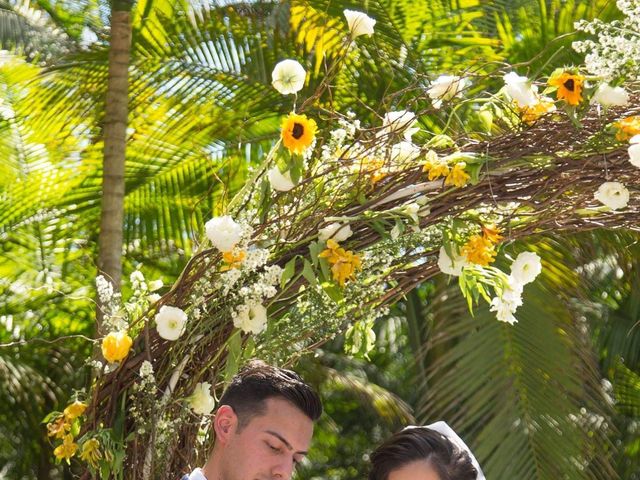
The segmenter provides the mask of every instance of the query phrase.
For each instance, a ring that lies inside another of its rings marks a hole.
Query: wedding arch
[[[315,94],[303,100],[296,97],[306,78],[304,65],[288,59],[275,66],[273,86],[284,95],[292,95],[293,112],[282,119],[282,135],[223,213],[203,224],[204,239],[170,290],[159,299],[151,295],[156,286],[135,273],[131,278],[134,296],[124,304],[106,279],[97,278],[108,332],[101,343],[104,362],[100,362],[89,396],[72,400],[64,412],[53,412],[47,420],[57,457],[66,460],[78,455],[91,472],[119,473],[127,478],[177,478],[187,467],[201,463],[212,442],[208,418],[225,383],[245,360],[254,356],[285,365],[340,334],[345,334],[353,351],[366,352],[371,346],[371,327],[402,295],[442,272],[457,278],[470,307],[486,301],[506,328],[514,328],[523,290],[543,268],[536,254],[528,251],[514,259],[509,273],[491,266],[504,244],[533,235],[566,233],[602,228],[639,230],[640,221],[640,106],[636,78],[609,78],[589,72],[589,66],[560,69],[543,78],[527,78],[504,66],[489,76],[467,71],[416,79],[405,92],[392,92],[382,104],[394,107],[379,113],[380,123],[364,126],[353,113],[338,111],[319,99],[329,90],[336,71],[330,70]],[[461,107],[474,109],[479,129],[456,137],[430,131],[423,120],[438,111],[449,111],[451,123],[461,121],[455,114]],[[344,51],[354,48],[360,35],[375,35],[374,22],[363,13],[345,11],[349,32]]]

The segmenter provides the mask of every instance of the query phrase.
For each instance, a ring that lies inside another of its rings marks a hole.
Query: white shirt
[[[189,480],[207,480],[202,471],[201,468],[196,468],[188,477]]]

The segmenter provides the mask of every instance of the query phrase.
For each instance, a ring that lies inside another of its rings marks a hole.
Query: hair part
[[[260,360],[251,360],[235,375],[221,397],[219,405],[230,405],[238,417],[238,429],[242,430],[255,416],[263,415],[266,410],[266,400],[272,398],[281,398],[288,401],[313,421],[317,420],[322,413],[321,401],[316,391],[310,386],[295,372],[270,365]]]
[[[369,480],[388,480],[390,473],[401,468],[410,463],[421,460],[426,460],[442,480],[476,480],[478,473],[466,451],[460,449],[444,436],[438,432],[425,427],[414,427],[405,429],[395,434],[378,447],[371,455],[371,468]]]

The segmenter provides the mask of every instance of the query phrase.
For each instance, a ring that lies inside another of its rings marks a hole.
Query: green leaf
[[[316,276],[311,263],[305,257],[304,262],[304,264],[302,272],[302,274],[307,281],[308,281],[310,285],[315,287],[317,285],[317,281]]]
[[[281,289],[283,289],[287,283],[293,276],[295,272],[297,256],[288,261],[283,271],[281,278],[280,285]]]

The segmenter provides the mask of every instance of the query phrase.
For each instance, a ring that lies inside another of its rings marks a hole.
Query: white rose
[[[276,166],[268,171],[268,177],[271,185],[275,190],[279,191],[286,192],[290,190],[295,187],[295,185],[292,180],[289,171],[284,173],[280,172],[279,168]]]
[[[164,286],[163,281],[162,279],[159,279],[149,282],[149,292],[154,292],[158,290]]]
[[[383,128],[382,133],[386,134],[391,132],[395,133],[404,132],[404,136],[405,140],[411,140],[412,135],[420,129],[414,126],[417,124],[417,119],[414,113],[406,110],[402,110],[400,111],[394,111],[386,113],[383,122]]]
[[[640,134],[636,135],[630,139],[630,146],[628,149],[630,159],[630,163],[634,166],[640,168]]]
[[[252,304],[240,310],[233,321],[235,327],[239,328],[244,332],[257,334],[261,332],[266,328],[267,322],[267,311],[265,307],[260,304]]]
[[[331,238],[337,242],[341,242],[347,239],[352,236],[353,232],[348,224],[342,224],[335,222],[330,224],[323,228],[319,229],[318,233],[318,237],[319,241],[324,242]]]
[[[538,101],[536,93],[538,89],[537,86],[532,85],[529,79],[524,76],[519,76],[516,72],[511,72],[503,76],[505,84],[505,91],[511,98],[517,102],[520,107],[527,107],[535,105]]]
[[[159,334],[163,339],[174,341],[178,339],[185,331],[185,325],[187,320],[187,316],[185,312],[179,308],[170,306],[162,306],[155,317],[156,327]]]
[[[461,93],[466,86],[468,81],[466,79],[462,79],[458,76],[448,75],[442,75],[433,82],[427,92],[429,96],[433,101],[433,105],[436,109],[440,108],[442,101],[450,100]]]
[[[403,163],[407,163],[412,161],[418,158],[421,155],[420,148],[415,145],[409,141],[402,141],[392,146],[391,151],[391,158],[394,162]]]
[[[594,198],[613,210],[618,210],[626,207],[629,200],[629,192],[622,183],[616,182],[604,182],[598,189],[598,191],[594,194]]]
[[[629,100],[629,94],[623,87],[612,87],[605,83],[603,83],[598,88],[590,101],[591,104],[596,103],[606,107],[611,106],[624,106],[628,104]]]
[[[304,85],[306,77],[306,72],[300,63],[294,60],[288,59],[280,62],[276,65],[272,73],[272,84],[277,91],[283,95],[296,93],[302,89]]]
[[[530,252],[521,252],[511,266],[511,276],[518,284],[523,285],[527,284],[535,280],[535,279],[540,273],[542,269],[540,257],[536,253]]]
[[[206,234],[213,245],[215,247],[222,252],[230,252],[239,243],[242,237],[242,227],[229,216],[222,216],[220,217],[215,217],[208,221],[205,225]]]
[[[353,39],[361,35],[372,35],[374,32],[374,27],[377,21],[362,12],[345,9],[343,12]]]
[[[453,258],[448,255],[444,246],[440,248],[438,262],[438,266],[443,273],[455,276],[460,276],[463,268],[469,265],[469,263],[464,256],[457,254],[455,245],[451,245],[451,249],[453,254]]]
[[[205,382],[197,384],[192,395],[188,398],[188,402],[191,408],[196,414],[203,415],[207,415],[211,413],[215,406],[215,400],[211,394],[211,384]]]

